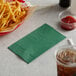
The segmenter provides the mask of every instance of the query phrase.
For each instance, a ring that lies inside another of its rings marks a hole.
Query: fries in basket
[[[21,3],[18,1],[14,1],[10,2],[0,2],[0,31],[4,31],[9,30],[13,28],[24,19],[24,18],[27,14],[28,9],[25,7],[21,7]]]

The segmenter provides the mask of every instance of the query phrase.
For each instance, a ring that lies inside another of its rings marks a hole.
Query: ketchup
[[[74,24],[76,21],[76,19],[74,17],[70,16],[67,16],[61,19],[62,22],[61,23],[61,28],[62,28],[66,30],[73,30],[75,28],[75,24]]]

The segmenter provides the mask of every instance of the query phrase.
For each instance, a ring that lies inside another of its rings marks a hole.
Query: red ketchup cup
[[[16,30],[19,26],[23,24],[24,20],[27,20],[32,14],[34,12],[35,9],[35,6],[31,5],[30,2],[22,2],[22,7],[25,7],[29,9],[27,12],[27,14],[25,17],[19,24],[17,24],[14,28],[11,29],[6,31],[0,31],[0,36],[2,36],[8,34],[14,31],[14,30]],[[6,3],[7,1],[13,1],[13,0],[6,0]],[[20,0],[21,1],[21,0]],[[22,0],[23,1],[23,0]]]
[[[75,29],[76,27],[76,16],[72,14],[69,10],[64,10],[66,11],[62,11],[59,15],[60,23],[61,28],[68,31],[71,30]]]

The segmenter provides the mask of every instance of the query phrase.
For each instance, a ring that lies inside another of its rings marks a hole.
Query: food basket
[[[24,1],[26,2],[21,3],[23,7],[29,8],[29,9],[26,16],[25,17],[21,22],[14,26],[14,28],[9,30],[1,31],[0,32],[0,36],[2,36],[14,31],[15,30],[21,25],[25,22],[24,21],[28,19],[32,14],[35,10],[35,6],[34,6],[30,4],[32,3],[28,2]],[[9,1],[13,1],[11,0],[6,0]]]

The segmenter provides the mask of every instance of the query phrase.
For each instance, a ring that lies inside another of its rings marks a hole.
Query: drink
[[[60,0],[59,5],[64,8],[66,8],[70,6],[71,0]]]
[[[66,45],[65,47],[59,50],[56,55],[57,62],[57,66],[58,76],[76,76],[76,49],[74,49],[71,47],[66,48]]]

